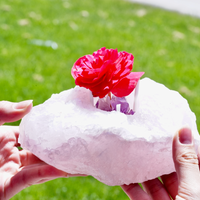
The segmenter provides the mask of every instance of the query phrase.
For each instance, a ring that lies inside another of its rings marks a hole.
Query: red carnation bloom
[[[75,80],[75,84],[89,89],[91,90],[94,97],[98,97],[102,98],[110,92],[112,92],[115,96],[119,97],[123,97],[129,95],[133,91],[137,84],[140,78],[145,72],[131,72],[134,58],[133,55],[126,52],[125,51],[119,52],[115,49],[107,49],[104,47],[90,55],[87,55],[80,58],[76,61],[72,68],[71,73]]]

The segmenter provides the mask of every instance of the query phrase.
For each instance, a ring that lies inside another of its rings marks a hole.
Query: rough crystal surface
[[[178,92],[170,90],[163,85],[155,82],[147,78],[140,80],[137,109],[135,115],[128,115],[115,111],[107,112],[94,107],[91,92],[87,89],[76,86],[75,88],[57,94],[53,94],[52,97],[42,104],[34,107],[29,114],[24,117],[20,125],[20,142],[23,148],[29,150],[41,159],[57,168],[72,174],[76,173],[91,175],[103,183],[110,185],[118,185],[142,182],[174,171],[174,165],[172,159],[172,139],[175,132],[182,127],[188,126],[192,129],[197,147],[200,143],[200,140],[196,124],[196,119],[187,102]]]

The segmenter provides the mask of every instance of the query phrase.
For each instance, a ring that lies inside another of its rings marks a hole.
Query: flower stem
[[[111,100],[111,92],[109,92],[108,95],[110,98]]]

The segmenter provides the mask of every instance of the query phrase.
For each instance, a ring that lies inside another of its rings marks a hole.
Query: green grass
[[[32,200],[38,199],[36,200],[63,200],[67,199],[72,200],[99,200],[122,199],[128,199],[128,197],[124,194],[119,186],[111,187],[105,185],[95,180],[94,178],[90,177],[85,178],[81,177],[82,178],[74,177],[76,178],[62,179],[57,179],[46,183],[41,185],[35,185],[28,188],[24,190],[11,199],[14,200],[19,200],[23,199]]]
[[[104,46],[108,48],[116,48],[120,51],[124,50],[133,54],[135,58],[134,67],[134,71],[145,71],[145,76],[155,80],[164,84],[171,89],[179,91],[188,101],[192,110],[194,111],[197,117],[197,124],[200,128],[200,80],[199,64],[200,59],[199,55],[200,45],[200,19],[154,8],[135,4],[119,0],[31,0],[27,1],[21,0],[1,0],[0,5],[0,100],[7,100],[16,102],[28,99],[34,99],[34,106],[43,102],[50,97],[52,93],[56,93],[70,88],[74,86],[74,81],[70,73],[71,68],[73,64],[79,57],[93,52]],[[53,181],[37,186],[33,186],[24,190],[14,197],[13,200],[22,199],[66,199],[83,200],[87,199],[91,200],[106,199],[129,199],[123,193],[119,187],[110,187],[103,184],[90,177],[85,178],[77,178],[61,179]],[[32,39],[49,40],[55,41],[58,45],[58,49],[55,50],[49,47],[39,46],[32,44]]]

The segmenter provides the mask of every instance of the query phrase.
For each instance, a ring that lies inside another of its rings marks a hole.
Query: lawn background
[[[50,97],[52,93],[57,93],[75,86],[74,81],[71,75],[70,71],[73,64],[78,58],[86,54],[90,54],[102,47],[112,48],[116,48],[120,51],[124,50],[133,54],[135,58],[134,65],[134,71],[145,71],[144,77],[148,77],[158,82],[165,84],[168,88],[179,91],[188,101],[192,110],[194,111],[197,117],[197,124],[200,128],[200,74],[199,70],[200,52],[200,19],[146,6],[135,4],[121,0],[31,0],[27,1],[21,0],[1,0],[0,5],[0,100],[7,100],[16,102],[28,99],[33,99],[33,105],[40,104]],[[86,200],[115,199],[128,199],[121,190],[120,187],[109,187],[97,181],[91,177],[83,178],[58,179],[45,184],[33,186],[24,190],[11,199],[13,200],[24,199],[40,199],[44,200],[61,199]],[[58,46],[57,50],[50,47],[34,45],[35,39],[44,41],[49,40],[56,42]]]

